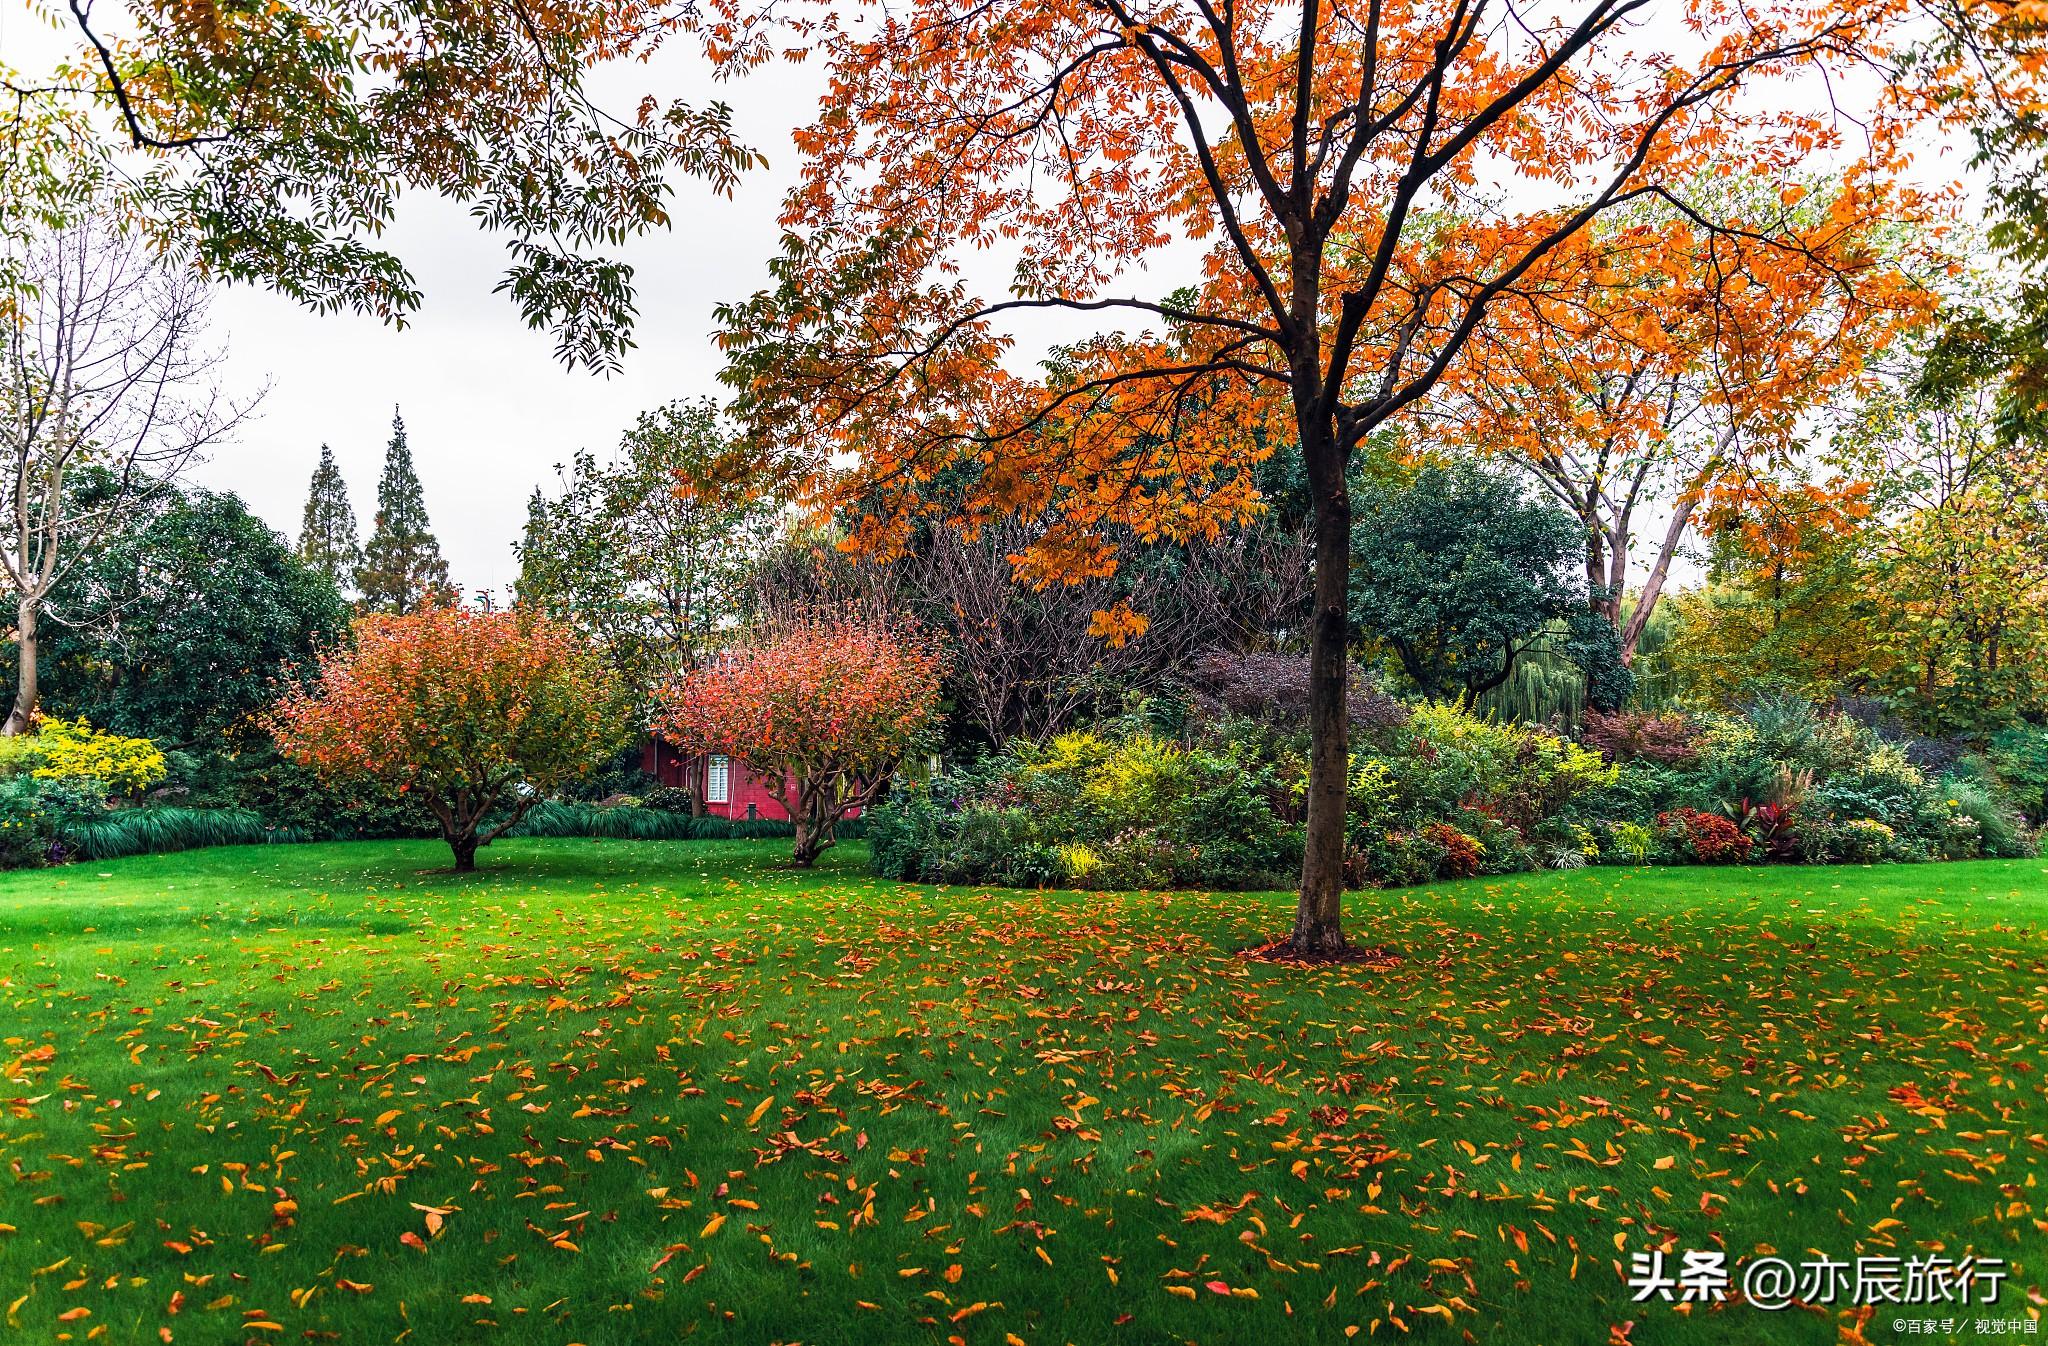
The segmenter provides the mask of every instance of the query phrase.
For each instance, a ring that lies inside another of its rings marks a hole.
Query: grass
[[[1399,965],[1299,971],[1232,955],[1286,921],[1284,896],[1029,893],[910,888],[866,879],[849,845],[812,876],[780,871],[777,843],[528,840],[493,845],[479,875],[456,879],[438,842],[268,846],[151,856],[0,877],[0,1090],[0,1306],[25,1340],[452,1342],[1329,1342],[1370,1335],[1451,1342],[1818,1342],[1857,1324],[1834,1311],[1632,1305],[1617,1270],[1652,1244],[1835,1255],[1980,1252],[2015,1264],[1994,1317],[2021,1317],[2047,1278],[2048,861],[1840,869],[1578,871],[1353,896],[1353,930],[1399,949]],[[1890,1339],[1892,1310],[1861,1326]]]
[[[85,860],[96,861],[141,854],[165,853],[224,846],[298,842],[306,839],[289,829],[271,828],[261,815],[251,810],[156,805],[115,811],[68,824],[63,830],[62,840],[66,848]]]

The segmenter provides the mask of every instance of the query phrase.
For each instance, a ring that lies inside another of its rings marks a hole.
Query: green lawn
[[[2015,1268],[1993,1317],[2019,1318],[2048,1282],[2048,861],[1841,869],[1583,871],[1353,896],[1353,933],[1397,948],[1399,965],[1306,971],[1237,958],[1231,950],[1284,928],[1286,897],[922,890],[868,880],[850,846],[812,876],[778,871],[778,843],[513,841],[486,850],[482,874],[456,879],[444,847],[422,843],[228,849],[0,876],[0,1191],[0,1305],[20,1340],[458,1342],[1332,1342],[1349,1334],[1495,1343],[1834,1341],[1834,1311],[1632,1305],[1620,1277],[1630,1252],[1659,1244],[1787,1254],[1995,1254]],[[1863,1331],[1896,1340],[1886,1310]]]

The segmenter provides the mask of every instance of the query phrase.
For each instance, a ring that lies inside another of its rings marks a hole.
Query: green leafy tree
[[[339,589],[352,583],[364,560],[356,522],[347,489],[328,444],[322,443],[319,463],[312,477],[303,516],[297,554],[300,560],[326,577]]]
[[[148,520],[87,559],[68,577],[53,609],[63,617],[51,643],[51,709],[127,734],[149,737],[168,746],[209,750],[225,747],[274,699],[277,681],[340,637],[347,627],[347,608],[329,578],[299,561],[284,538],[257,519],[237,496],[194,489],[173,493]]]
[[[1874,524],[1863,537],[1865,605],[1874,613],[1868,663],[1874,685],[1927,731],[1981,730],[2015,718],[2048,712],[2048,457],[2038,428],[2022,423],[2001,434],[2001,422],[2013,388],[1990,374],[1974,383],[1948,379],[1938,356],[1921,378],[1867,399],[1860,420],[1833,447],[1847,471],[1871,483]]]
[[[356,579],[364,611],[406,615],[427,606],[453,602],[456,595],[428,519],[422,488],[414,467],[403,420],[395,409],[392,434],[378,491],[378,510]]]
[[[773,500],[720,482],[721,468],[735,451],[711,402],[677,402],[643,414],[623,436],[618,455],[604,464],[582,451],[561,472],[561,491],[552,497],[535,490],[518,554],[522,566],[515,590],[519,603],[576,626],[596,642],[632,689],[643,698],[664,682],[690,669],[720,645],[740,610],[743,591],[774,530],[778,507]]]
[[[610,253],[629,236],[667,227],[675,182],[691,177],[726,195],[757,158],[734,139],[728,108],[647,97],[619,110],[603,108],[590,84],[600,64],[644,60],[684,21],[681,14],[643,0],[602,0],[578,5],[444,5],[431,0],[221,9],[163,0],[24,8],[22,22],[46,21],[70,50],[49,69],[15,71],[0,53],[0,243],[20,233],[23,223],[75,210],[79,182],[97,177],[122,183],[131,209],[169,253],[215,278],[264,284],[317,312],[348,310],[402,322],[423,298],[406,265],[384,242],[399,199],[428,192],[462,204],[510,253],[500,286],[532,326],[550,330],[565,361],[612,368],[624,352],[635,307],[632,268]],[[0,309],[20,282],[0,247]]]
[[[1567,512],[1526,498],[1510,478],[1464,463],[1426,467],[1410,482],[1368,482],[1358,489],[1350,594],[1351,621],[1426,695],[1470,705],[1512,677],[1518,659],[1541,648],[1562,652],[1589,676],[1589,703],[1608,709],[1625,697],[1627,686],[1610,626],[1584,620],[1593,612],[1582,575],[1573,566],[1583,549],[1583,531]]]

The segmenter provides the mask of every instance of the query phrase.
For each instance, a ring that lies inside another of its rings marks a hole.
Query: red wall
[[[728,775],[728,801],[707,803],[707,813],[722,817],[747,818],[752,805],[754,817],[772,820],[787,820],[788,814],[780,796],[769,784],[755,777],[742,762],[733,760]],[[683,784],[686,759],[667,743],[653,740],[643,748],[642,768],[665,784],[678,787]],[[859,817],[860,809],[848,810],[847,817]]]

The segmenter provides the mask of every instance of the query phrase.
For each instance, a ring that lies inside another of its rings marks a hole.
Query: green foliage
[[[1607,864],[1959,859],[2031,854],[2035,841],[1998,781],[1953,774],[1934,780],[1894,741],[1847,715],[1783,699],[1759,703],[1742,715],[1600,717],[1601,741],[1621,761],[1544,728],[1487,718],[1445,703],[1427,703],[1356,729],[1348,783],[1347,875],[1354,886],[1403,886],[1454,877]],[[1227,886],[1289,882],[1307,777],[1303,747],[1285,726],[1227,714],[1188,722],[1184,742],[1161,737],[1137,714],[943,773],[925,786],[906,787],[870,817],[874,872],[898,879],[1098,887]]]
[[[1255,887],[1283,882],[1299,860],[1299,834],[1277,817],[1266,801],[1280,789],[1268,769],[1213,748],[1185,748],[1139,728],[1116,733],[1078,732],[904,789],[869,816],[873,861],[878,874],[940,882],[1070,883],[1088,887]]]
[[[319,840],[346,840],[432,836],[439,827],[417,795],[394,793],[381,782],[352,776],[324,774],[284,758],[267,737],[228,756],[200,761],[190,783],[193,793],[221,806],[251,810],[277,829]]]
[[[56,779],[18,776],[0,781],[0,869],[34,867],[68,859],[70,851],[65,839],[75,828],[105,812],[104,789],[95,781],[73,778]]]
[[[511,255],[496,289],[513,300],[527,325],[551,332],[562,360],[615,372],[630,342],[636,306],[632,266],[609,254],[628,237],[670,225],[678,180],[696,179],[725,195],[759,158],[733,138],[730,108],[649,97],[620,117],[593,71],[608,60],[647,59],[672,25],[652,10],[466,10],[402,0],[395,4],[322,6],[318,11],[248,11],[223,27],[223,15],[163,4],[41,11],[60,31],[11,43],[10,57],[44,48],[62,61],[16,74],[0,58],[0,123],[10,154],[0,195],[0,306],[21,283],[10,264],[24,224],[78,213],[89,182],[117,192],[155,244],[215,280],[265,285],[316,313],[350,311],[401,324],[423,302],[419,285],[387,241],[399,200],[434,194],[470,213]]]
[[[776,501],[712,482],[735,447],[711,402],[677,402],[643,414],[622,438],[618,457],[602,465],[589,452],[578,452],[561,475],[560,491],[551,497],[535,490],[517,552],[521,566],[515,592],[521,603],[576,627],[601,647],[610,663],[643,700],[667,680],[698,664],[727,638],[748,580],[767,546],[777,516]]]
[[[405,615],[430,605],[450,603],[456,595],[437,541],[431,530],[422,489],[413,462],[402,417],[394,410],[393,431],[378,489],[378,504],[374,524],[355,578],[363,611]]]
[[[1985,757],[1996,776],[2031,821],[2038,825],[2048,820],[2048,727],[2033,725],[2013,725],[1991,736]]]
[[[1406,721],[1380,729],[1355,745],[1352,759],[1350,834],[1355,879],[1395,886],[1470,872],[1505,873],[1534,866],[1547,854],[1566,849],[1577,855],[1580,841],[1568,822],[1581,798],[1614,785],[1619,771],[1598,754],[1545,729],[1484,718],[1444,702],[1418,706]],[[1452,834],[1475,841],[1469,849]],[[1296,778],[1296,789],[1305,788],[1304,776]]]
[[[1457,698],[1467,705],[1509,682],[1520,658],[1547,648],[1578,669],[1597,706],[1611,708],[1627,697],[1628,682],[1610,626],[1592,614],[1577,553],[1583,549],[1583,528],[1564,511],[1526,499],[1516,481],[1465,462],[1449,467],[1427,466],[1408,484],[1367,483],[1358,488],[1350,595],[1351,620],[1427,698]]]
[[[640,806],[652,810],[673,813],[687,814],[697,812],[693,791],[680,787],[662,785],[649,790],[641,797]]]
[[[793,835],[793,825],[783,820],[730,819],[709,815],[693,817],[685,813],[635,806],[601,806],[550,801],[537,804],[504,834],[509,837],[583,837],[646,840],[705,840],[787,838]],[[862,835],[858,819],[841,825],[839,836],[850,838]]]
[[[73,859],[96,861],[132,855],[176,852],[216,846],[312,841],[308,835],[273,826],[257,813],[244,809],[192,808],[177,806],[152,806],[110,811],[73,820],[61,828],[61,840]]]
[[[328,444],[321,444],[320,459],[310,482],[296,555],[307,568],[325,577],[338,592],[352,583],[363,561],[356,520],[345,484]]]
[[[51,631],[45,705],[127,733],[206,751],[228,750],[275,695],[276,683],[342,636],[348,612],[332,582],[297,559],[285,542],[232,494],[183,489],[141,527],[117,538],[67,577],[57,607],[72,614],[72,626]]]

